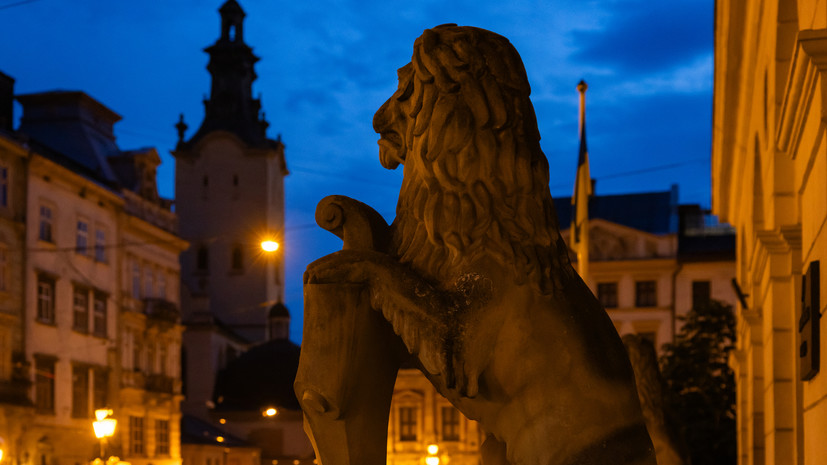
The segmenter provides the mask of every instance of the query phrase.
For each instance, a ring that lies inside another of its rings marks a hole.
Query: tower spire
[[[267,125],[262,124],[260,99],[253,98],[252,85],[257,77],[253,67],[259,59],[244,41],[243,24],[246,14],[236,0],[227,0],[219,9],[221,20],[219,37],[214,44],[204,50],[211,56],[207,68],[212,77],[210,96],[204,100],[205,110],[204,119],[200,127],[190,140],[181,144],[181,148],[185,149],[193,147],[195,143],[208,134],[215,131],[225,131],[234,134],[251,147],[263,147],[272,146],[272,141],[267,140],[266,133]]]

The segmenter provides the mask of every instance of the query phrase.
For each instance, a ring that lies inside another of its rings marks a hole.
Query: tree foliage
[[[661,359],[662,374],[666,385],[666,401],[670,415],[679,426],[689,451],[693,465],[730,465],[736,463],[735,383],[733,373],[727,363],[729,352],[734,349],[735,335],[735,320],[732,306],[716,301],[693,308],[685,317],[679,317],[683,324],[673,343],[664,346],[664,354]]]

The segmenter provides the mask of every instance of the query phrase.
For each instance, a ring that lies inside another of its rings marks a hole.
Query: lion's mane
[[[479,28],[444,25],[425,31],[414,43],[412,105],[405,136],[405,165],[391,248],[401,262],[443,283],[458,279],[468,271],[468,265],[487,255],[505,266],[512,266],[517,284],[529,282],[545,295],[561,287],[560,273],[572,273],[566,246],[560,236],[556,215],[549,189],[548,163],[539,145],[540,138],[525,70],[519,54],[506,38]]]

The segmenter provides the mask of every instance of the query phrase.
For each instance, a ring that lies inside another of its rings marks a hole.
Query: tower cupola
[[[187,141],[181,136],[176,150],[185,150],[190,149],[207,134],[216,131],[227,131],[238,137],[249,146],[258,148],[275,147],[279,144],[266,138],[266,130],[269,125],[264,118],[260,99],[253,98],[252,85],[257,77],[253,66],[259,59],[244,41],[243,30],[243,22],[246,14],[236,0],[228,0],[220,7],[221,25],[220,36],[216,42],[204,50],[211,56],[207,68],[212,78],[210,96],[204,100],[205,110],[204,120],[196,133]]]

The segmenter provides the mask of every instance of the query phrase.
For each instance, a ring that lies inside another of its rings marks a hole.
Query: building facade
[[[252,84],[256,77],[254,66],[258,59],[244,40],[244,12],[235,0],[228,0],[219,9],[221,21],[218,40],[205,50],[211,57],[207,68],[212,78],[210,97],[205,103],[205,116],[196,132],[189,138],[185,137],[186,125],[182,118],[178,125],[179,142],[173,154],[176,159],[176,212],[179,216],[181,235],[192,244],[181,256],[181,296],[184,320],[188,328],[184,337],[186,372],[186,394],[185,411],[204,420],[209,420],[208,410],[213,406],[213,388],[217,373],[252,344],[267,341],[266,321],[268,312],[283,296],[283,265],[280,252],[264,253],[260,245],[263,240],[283,241],[284,205],[283,177],[287,174],[283,145],[280,140],[269,139],[260,100],[252,97]]]
[[[586,282],[607,311],[620,335],[637,334],[649,340],[658,348],[673,341],[680,325],[680,317],[686,315],[693,306],[712,299],[734,305],[737,298],[730,281],[735,276],[734,257],[734,233],[727,225],[722,225],[696,205],[679,205],[677,185],[671,191],[613,195],[593,195],[589,202],[589,275]],[[557,198],[555,204],[562,227],[567,227],[571,215],[571,198]],[[566,228],[560,233],[568,243],[570,230]],[[572,261],[576,263],[576,256],[572,253]]]
[[[716,5],[712,167],[713,211],[737,229],[736,279],[743,296],[737,308],[737,349],[730,359],[737,385],[738,464],[819,464],[827,462],[827,453],[822,439],[827,426],[827,378],[820,371],[820,360],[825,360],[825,345],[818,340],[826,327],[821,319],[827,299],[818,295],[825,287],[824,265],[827,256],[827,152],[825,144],[827,99],[827,3],[815,0],[789,0],[758,2],[742,0],[719,0]]]
[[[118,149],[112,128],[121,117],[82,92],[60,91],[17,96],[24,109],[20,125],[16,130],[9,122],[0,134],[0,179],[0,204],[8,200],[0,226],[0,239],[4,244],[17,240],[13,253],[4,255],[0,243],[0,286],[6,277],[9,299],[3,299],[0,341],[3,346],[4,387],[17,397],[14,386],[24,385],[24,398],[13,401],[14,407],[3,407],[6,431],[4,451],[19,464],[67,465],[87,462],[100,455],[99,444],[92,431],[93,410],[108,407],[120,424],[104,453],[138,464],[179,464],[180,378],[178,368],[182,330],[177,300],[178,254],[187,245],[175,234],[176,219],[169,202],[158,197],[154,172],[160,160],[153,148],[127,152]],[[11,106],[13,87],[6,87],[2,101]],[[15,223],[16,239],[6,227],[8,221]]]

